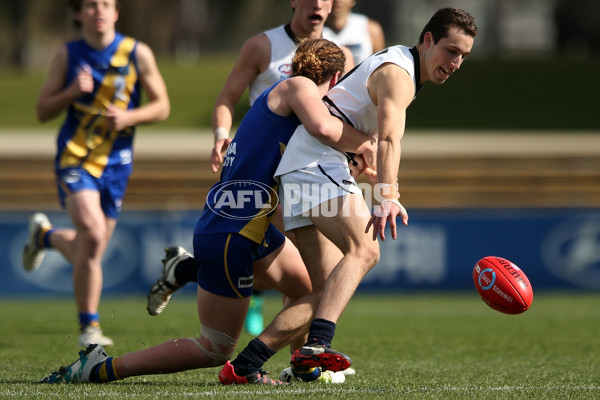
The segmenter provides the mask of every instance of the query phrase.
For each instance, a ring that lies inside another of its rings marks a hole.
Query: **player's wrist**
[[[221,127],[217,127],[213,132],[214,133],[215,141],[216,143],[216,141],[229,138],[229,130],[225,128]]]
[[[388,202],[394,204],[400,208],[402,208],[402,206],[400,202],[396,199],[386,199],[388,198],[381,200],[381,204],[382,206],[384,202]]]
[[[384,200],[397,200],[400,196],[398,189],[398,184],[378,183],[375,186],[375,193],[376,199],[381,202]]]

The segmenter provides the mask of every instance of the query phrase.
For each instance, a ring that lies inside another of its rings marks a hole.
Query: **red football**
[[[517,265],[501,257],[487,256],[478,261],[473,270],[473,280],[476,288],[484,302],[490,307],[498,311],[508,314],[520,314],[527,310],[531,305],[533,298],[533,291],[530,283],[524,272]]]

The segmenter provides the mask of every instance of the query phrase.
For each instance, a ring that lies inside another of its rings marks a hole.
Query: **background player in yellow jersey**
[[[30,236],[23,253],[23,265],[26,271],[34,271],[40,267],[47,249],[56,248],[73,266],[73,284],[80,326],[79,345],[94,343],[106,346],[114,344],[112,340],[104,335],[100,327],[98,309],[101,297],[103,277],[101,261],[116,225],[122,201],[132,169],[133,137],[136,125],[164,120],[170,113],[170,104],[166,87],[157,66],[152,50],[145,44],[117,32],[115,26],[119,16],[119,0],[70,0],[68,4],[75,14],[76,25],[81,27],[82,39],[70,42],[58,49],[50,65],[49,74],[38,98],[37,113],[39,121],[45,122],[67,111],[65,121],[58,135],[55,169],[61,206],[66,207],[75,229],[55,229],[43,213],[35,213],[30,220]],[[146,91],[149,101],[140,107],[142,89]]]

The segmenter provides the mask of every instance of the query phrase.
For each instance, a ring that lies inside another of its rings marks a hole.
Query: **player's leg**
[[[300,347],[304,342],[311,316],[316,309],[316,302],[311,293],[312,286],[308,272],[298,251],[288,238],[283,245],[273,252],[254,262],[254,274],[256,283],[276,290],[283,295],[286,300],[283,309],[258,337],[270,348],[277,351],[289,344],[294,350]]]
[[[44,379],[44,383],[108,382],[134,376],[173,373],[192,369],[214,367],[226,363],[233,353],[238,338],[242,330],[244,319],[250,297],[236,298],[223,296],[211,293],[199,287],[197,296],[198,304],[198,313],[201,325],[201,335],[197,338],[183,338],[170,340],[152,347],[129,353],[119,357],[109,357],[101,347],[90,347],[85,351],[80,352],[80,358],[68,367],[64,367]]]
[[[328,208],[338,210],[334,215],[324,215],[316,208],[311,211],[311,218],[316,228],[342,252],[343,256],[326,280],[323,296],[316,317],[336,322],[339,318],[360,283],[369,270],[375,266],[379,259],[379,246],[377,241],[373,241],[369,234],[365,233],[365,228],[370,218],[370,211],[361,195],[350,194],[329,200]]]
[[[153,347],[124,355],[115,359],[115,368],[120,379],[132,376],[162,373],[170,373],[193,369],[219,366],[225,363],[231,356],[243,328],[243,324],[249,301],[249,297],[237,298],[223,296],[211,293],[199,286],[197,295],[198,305],[198,314],[201,324],[201,336],[197,338],[183,338],[168,341]]]
[[[80,345],[85,346],[89,343],[96,343],[106,347],[113,344],[111,339],[103,335],[100,327],[98,309],[102,291],[103,275],[101,261],[117,223],[115,218],[106,217],[101,207],[99,192],[92,190],[81,190],[69,196],[66,200],[67,209],[75,229],[75,237],[68,231],[64,232],[56,231],[51,237],[52,246],[60,251],[73,265],[73,279],[75,298],[77,304],[81,332],[80,337]]]
[[[256,336],[262,332],[264,328],[264,321],[263,308],[265,291],[269,289],[269,287],[262,288],[257,285],[255,285],[244,326],[245,330],[250,334]],[[285,232],[284,229],[283,217],[281,207],[279,204],[273,218],[272,223],[280,232],[284,232],[286,237],[290,240],[293,245],[296,245],[294,235],[292,232]],[[288,301],[285,296],[282,296],[282,300],[285,305]]]
[[[252,259],[256,244],[238,235],[220,234],[194,236],[194,252],[203,256],[197,261],[201,263],[198,276],[198,314],[200,322],[200,337],[170,340],[153,347],[114,358],[100,359],[98,365],[94,366],[84,381],[110,381],[138,375],[179,372],[185,370],[206,367],[215,367],[226,363],[232,355],[241,332],[251,293]],[[250,377],[232,375],[233,378],[243,380],[247,383],[258,376]],[[59,373],[58,378],[66,376],[69,382],[70,371]]]
[[[338,210],[323,216],[321,206],[311,210],[311,219],[318,230],[334,245],[341,250],[344,255],[326,278],[321,299],[315,317],[310,326],[307,344],[293,354],[292,363],[296,368],[320,366],[333,371],[348,369],[351,364],[349,357],[330,348],[331,342],[334,336],[336,323],[365,274],[376,264],[379,258],[378,243],[369,239],[364,230],[370,214],[361,195],[350,194],[331,199],[326,202],[329,210]],[[310,248],[300,246],[303,256],[309,269],[317,268],[320,259]],[[297,235],[299,244],[302,238]]]

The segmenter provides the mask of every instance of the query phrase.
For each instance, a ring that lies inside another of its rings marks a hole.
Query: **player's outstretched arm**
[[[396,240],[397,234],[396,218],[400,216],[403,224],[408,225],[408,215],[405,209],[398,201],[399,195],[397,187],[398,172],[401,154],[401,140],[404,134],[406,111],[414,96],[414,83],[407,71],[393,64],[388,64],[373,73],[369,81],[369,92],[375,96],[374,101],[377,105],[378,131],[377,163],[378,183],[375,189],[375,196],[379,195],[380,206],[375,207],[374,213],[366,228],[367,233],[373,225],[373,237],[374,241],[378,236],[385,241],[385,226],[389,223],[392,238]]]
[[[223,153],[230,142],[228,138],[232,126],[235,106],[242,96],[245,91],[259,74],[267,68],[271,56],[269,39],[263,34],[259,34],[248,39],[242,47],[234,65],[224,85],[215,102],[212,118],[213,133],[215,134],[215,145],[211,153],[211,166],[213,173],[217,172],[223,160]]]

